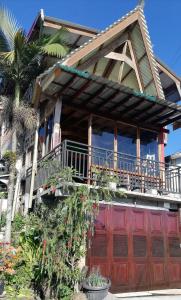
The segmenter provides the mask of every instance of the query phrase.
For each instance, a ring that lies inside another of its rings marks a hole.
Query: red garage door
[[[112,205],[101,205],[100,212],[95,225],[95,234],[91,243],[91,247],[88,251],[87,261],[90,268],[94,266],[99,266],[102,274],[110,278],[112,282],[112,291],[117,292],[162,288],[181,287],[181,258],[179,216],[178,212],[170,212],[158,210],[152,210]]]

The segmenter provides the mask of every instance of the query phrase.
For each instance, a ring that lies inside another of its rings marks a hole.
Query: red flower
[[[94,209],[98,209],[98,204],[97,203],[93,203],[92,208]]]

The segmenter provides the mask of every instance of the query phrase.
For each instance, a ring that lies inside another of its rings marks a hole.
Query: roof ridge
[[[165,99],[165,97],[161,83],[160,77],[159,74],[157,65],[156,60],[153,49],[153,46],[151,41],[150,34],[148,28],[146,19],[144,13],[143,7],[140,6],[139,9],[140,9],[140,13],[141,17],[140,20],[142,24],[142,27],[144,31],[146,36],[146,40],[150,54],[150,56],[153,66],[156,78],[155,78],[157,82],[157,85],[159,89],[161,98]]]

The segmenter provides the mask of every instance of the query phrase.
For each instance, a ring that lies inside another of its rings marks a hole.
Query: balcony
[[[90,147],[87,145],[68,140],[65,140],[39,161],[38,162],[37,172],[35,178],[34,187],[34,191],[38,190],[41,186],[45,184],[49,176],[53,175],[55,171],[55,166],[61,169],[61,168],[72,167],[75,171],[74,178],[75,182],[93,184],[99,184],[99,180],[97,174],[105,173],[117,177],[117,187],[125,190],[129,192],[137,192],[147,194],[173,197],[175,196],[180,197],[181,191],[181,167],[172,166],[152,160],[139,158],[123,153],[116,153],[103,148]],[[29,168],[26,173],[26,192],[29,193],[31,178],[31,168]],[[54,161],[52,165],[46,166],[45,162],[49,162]]]

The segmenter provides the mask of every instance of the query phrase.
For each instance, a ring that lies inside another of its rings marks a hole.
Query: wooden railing
[[[139,159],[131,155],[123,153],[116,153],[110,150],[94,147],[90,147],[87,145],[68,140],[65,140],[44,157],[38,163],[37,172],[34,185],[34,190],[36,190],[43,185],[47,181],[48,177],[54,174],[59,169],[70,167],[75,170],[75,180],[86,183],[91,183],[96,181],[98,177],[97,173],[105,173],[113,175],[117,178],[119,187],[123,187],[130,191],[153,192],[160,194],[169,193],[174,193],[181,194],[181,168],[164,164],[157,161],[140,158]],[[26,193],[29,190],[31,177],[31,168],[29,168],[26,173]]]

